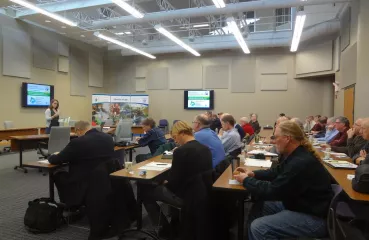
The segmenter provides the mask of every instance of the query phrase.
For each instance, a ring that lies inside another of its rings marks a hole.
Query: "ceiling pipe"
[[[97,29],[111,26],[136,23],[141,23],[153,21],[157,22],[181,18],[189,18],[213,15],[224,15],[236,13],[241,12],[252,11],[264,9],[268,9],[283,8],[304,6],[329,4],[338,3],[344,3],[351,2],[351,0],[308,0],[304,1],[298,0],[261,0],[259,1],[254,1],[244,2],[232,4],[227,4],[225,8],[216,8],[214,5],[205,7],[195,8],[180,9],[178,10],[149,13],[145,14],[144,18],[138,19],[131,16],[126,16],[113,19],[100,21],[96,21],[92,24],[93,28]]]
[[[282,47],[289,47],[292,39],[292,31],[279,31],[275,32],[251,33],[247,39],[247,44],[251,50],[259,48]],[[301,42],[312,41],[318,38],[322,41],[334,40],[340,34],[340,22],[336,18],[310,27],[304,30],[301,37]],[[230,35],[225,36],[206,36],[199,38],[194,42],[191,42],[191,46],[198,51],[209,51],[229,49],[237,49],[241,50],[236,40]],[[144,47],[137,45],[133,45],[152,54],[160,54],[181,52],[185,52],[180,46],[174,45],[167,41],[158,41]],[[123,56],[130,56],[136,54],[122,49],[121,54]],[[108,50],[114,50],[121,49],[120,47],[113,45],[109,46]],[[188,43],[188,40],[183,41]]]

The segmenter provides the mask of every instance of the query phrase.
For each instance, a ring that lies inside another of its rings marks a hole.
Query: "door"
[[[352,126],[354,122],[354,103],[355,89],[354,85],[344,89],[344,116],[350,121],[350,125]]]

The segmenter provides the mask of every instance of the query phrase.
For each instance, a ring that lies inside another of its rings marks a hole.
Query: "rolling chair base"
[[[20,166],[16,166],[15,165],[14,170],[21,170],[25,173],[28,173],[28,170],[25,168]]]

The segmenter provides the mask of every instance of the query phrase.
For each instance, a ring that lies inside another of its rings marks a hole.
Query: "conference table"
[[[69,164],[60,165],[56,165],[46,162],[47,160],[45,161],[38,161],[30,162],[22,164],[22,168],[33,168],[47,171],[49,176],[49,198],[53,201],[55,200],[54,193],[54,180],[53,175],[54,177],[54,171],[57,169],[68,165]],[[138,145],[130,145],[132,146],[119,147],[115,147],[114,149],[115,151],[128,150],[131,152],[134,148],[138,147]]]
[[[46,127],[30,127],[28,128],[18,128],[4,129],[0,129],[0,141],[6,140],[10,140],[11,138],[9,137],[14,136],[19,136],[32,135],[45,134],[46,130]],[[71,127],[71,132],[74,132],[74,127]]]
[[[118,178],[137,181],[139,183],[144,183],[159,182],[165,179],[165,175],[170,168],[165,169],[161,171],[146,170],[146,175],[140,175],[140,170],[139,168],[147,164],[152,162],[171,163],[173,160],[166,159],[162,159],[162,154],[157,156],[149,159],[140,163],[133,165],[131,171],[129,172],[125,169],[120,170],[109,175],[113,178]],[[133,230],[131,229],[127,230],[127,232],[132,231],[141,231],[155,239],[159,239],[157,237],[148,232],[142,230],[142,206],[141,191],[140,184],[137,184],[137,228]]]

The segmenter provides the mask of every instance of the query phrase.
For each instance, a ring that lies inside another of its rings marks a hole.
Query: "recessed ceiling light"
[[[123,35],[125,33],[121,32],[119,32],[114,34],[118,35]]]
[[[193,25],[194,28],[207,27],[210,25],[208,24],[200,24],[196,25]]]
[[[81,35],[82,38],[86,37],[84,36],[86,35]]]
[[[67,27],[65,26],[61,26],[61,28],[65,29]]]
[[[46,23],[50,23],[52,21],[48,20],[45,20]]]
[[[63,33],[59,33],[62,35],[66,35],[66,33],[62,32]]]
[[[126,34],[133,34],[131,32],[127,31],[128,32],[123,32]]]

